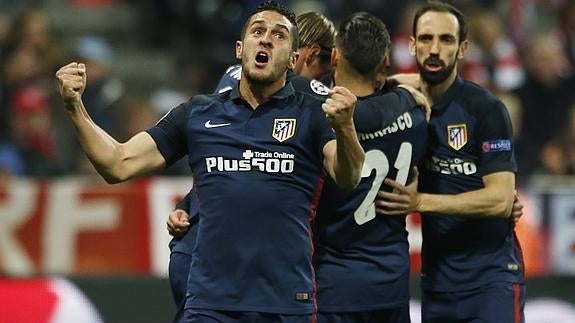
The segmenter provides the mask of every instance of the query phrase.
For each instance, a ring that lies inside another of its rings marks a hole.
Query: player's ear
[[[468,49],[469,45],[469,42],[470,41],[466,40],[462,42],[461,43],[459,46],[458,59],[463,59]]]
[[[235,46],[235,51],[236,57],[237,59],[241,59],[242,57],[243,45],[242,41],[236,41]]]
[[[411,56],[415,56],[416,51],[415,48],[415,38],[412,36],[410,36],[409,43],[409,51],[411,55]]]
[[[337,66],[339,59],[339,52],[336,46],[332,49],[331,56],[331,66],[335,69]]]
[[[295,51],[293,53],[292,51],[289,61],[288,68],[290,69],[294,69],[296,65],[296,63],[299,57],[299,52]]]
[[[307,56],[305,57],[306,63],[307,65],[311,65],[315,59],[318,59],[321,51],[321,47],[316,43],[312,44],[313,45],[308,46]]]

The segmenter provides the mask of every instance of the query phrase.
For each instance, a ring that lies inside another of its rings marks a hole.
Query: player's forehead
[[[429,35],[444,35],[448,34],[457,37],[459,29],[459,23],[457,19],[452,13],[446,12],[429,11],[420,16],[417,22],[416,29],[417,36],[424,34]]]
[[[249,21],[248,26],[249,27],[257,25],[265,25],[269,27],[273,27],[284,28],[291,32],[293,26],[292,22],[286,17],[278,12],[270,10],[271,11],[262,11],[255,14],[251,16]]]

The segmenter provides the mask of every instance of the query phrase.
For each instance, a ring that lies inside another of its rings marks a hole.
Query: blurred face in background
[[[530,75],[542,83],[552,86],[561,82],[562,78],[568,74],[570,69],[570,64],[563,50],[559,41],[552,35],[544,34],[533,38],[525,52],[524,59],[524,63]]]

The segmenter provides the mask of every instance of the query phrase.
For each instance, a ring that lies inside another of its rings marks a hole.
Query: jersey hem
[[[318,305],[318,312],[334,313],[349,312],[355,312],[370,311],[382,309],[387,309],[399,307],[404,306],[409,304],[409,300],[405,300],[407,301],[402,301],[390,303],[384,303],[369,305],[342,305],[324,306]]]
[[[185,308],[198,309],[218,310],[225,311],[250,311],[264,313],[268,313],[290,315],[306,315],[315,313],[315,310],[312,304],[309,305],[309,309],[299,309],[279,307],[273,307],[265,306],[267,307],[252,305],[228,305],[204,303],[195,302],[193,303],[186,303]]]

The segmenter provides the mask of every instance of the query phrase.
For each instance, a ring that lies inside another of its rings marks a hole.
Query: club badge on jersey
[[[468,139],[467,130],[467,124],[458,124],[456,125],[448,125],[447,128],[448,138],[448,142],[449,146],[456,150],[460,150],[466,144]]]
[[[281,142],[282,142],[294,136],[296,128],[296,119],[274,119],[274,123],[272,137]]]

